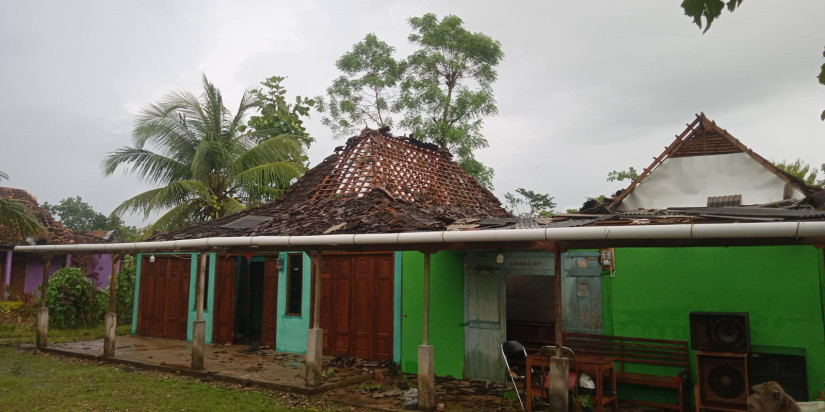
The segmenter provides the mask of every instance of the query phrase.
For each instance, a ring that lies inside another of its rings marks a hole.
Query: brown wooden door
[[[279,271],[277,267],[277,256],[270,256],[265,259],[263,286],[263,304],[261,340],[261,345],[271,346],[270,348],[275,349],[277,333],[277,320],[278,316],[277,309],[278,287],[278,279]]]
[[[188,308],[191,271],[191,259],[187,256],[157,256],[155,262],[150,263],[148,258],[144,256],[141,266],[140,292],[138,318],[138,334],[146,336],[185,340],[187,338]]]
[[[347,255],[324,255],[323,260],[322,278],[321,326],[324,330],[324,354],[329,355],[349,354],[366,360],[381,360],[391,358],[393,347],[393,286],[394,267],[392,254],[351,254]]]
[[[9,287],[9,295],[19,299],[24,295],[26,279],[26,260],[21,258],[13,260],[11,267],[11,275]]]
[[[213,342],[222,343],[233,342],[234,335],[235,317],[236,277],[236,267],[237,257],[233,256],[220,256],[217,261],[215,278],[213,328]]]

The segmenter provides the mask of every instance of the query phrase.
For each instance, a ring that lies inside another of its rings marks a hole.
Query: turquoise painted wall
[[[301,316],[286,315],[286,297],[287,291],[286,286],[288,253],[280,253],[279,258],[283,259],[284,268],[279,271],[278,286],[278,298],[277,309],[278,313],[276,346],[279,351],[299,353],[306,353],[311,304],[310,298],[311,294],[311,261],[308,255],[304,253],[302,261],[303,267],[303,281],[302,312]]]
[[[463,378],[464,358],[464,283],[463,252],[442,251],[431,255],[430,312],[430,344],[434,346],[435,374],[441,376],[450,375],[457,378]],[[417,351],[422,342],[422,294],[423,254],[416,252],[403,252],[402,258],[401,339],[401,369],[407,373],[417,373],[418,364]]]
[[[615,249],[616,277],[604,283],[604,293],[610,294],[612,310],[612,330],[615,335],[690,341],[688,313],[694,311],[749,312],[751,344],[805,348],[807,352],[809,395],[815,397],[825,379],[825,345],[823,317],[823,251],[810,246],[776,246],[772,247],[644,248]],[[692,380],[696,379],[696,364],[692,368]]]

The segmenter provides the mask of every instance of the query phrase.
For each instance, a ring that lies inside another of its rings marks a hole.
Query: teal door
[[[601,270],[598,251],[577,251],[564,253],[562,263],[562,274],[563,331],[602,334],[602,303]]]
[[[503,361],[500,352],[500,345],[506,340],[505,289],[504,269],[496,261],[495,253],[490,255],[469,255],[465,261],[465,378],[501,381],[505,378]]]

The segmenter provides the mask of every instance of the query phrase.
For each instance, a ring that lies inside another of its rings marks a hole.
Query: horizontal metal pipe
[[[226,247],[317,247],[347,245],[362,245],[439,244],[470,242],[495,242],[616,240],[697,239],[807,238],[816,237],[825,237],[825,221],[809,222],[783,222],[704,224],[642,225],[519,229],[416,232],[377,234],[343,234],[300,236],[219,237],[152,242],[96,244],[28,245],[14,247],[16,252],[59,253],[103,253],[199,250]]]

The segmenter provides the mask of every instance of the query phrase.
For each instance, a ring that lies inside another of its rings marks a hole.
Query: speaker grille
[[[748,389],[747,354],[698,352],[697,359],[701,406],[711,408],[715,407],[747,410]]]
[[[691,345],[692,349],[705,351],[747,353],[750,349],[748,313],[732,312],[690,312]]]

